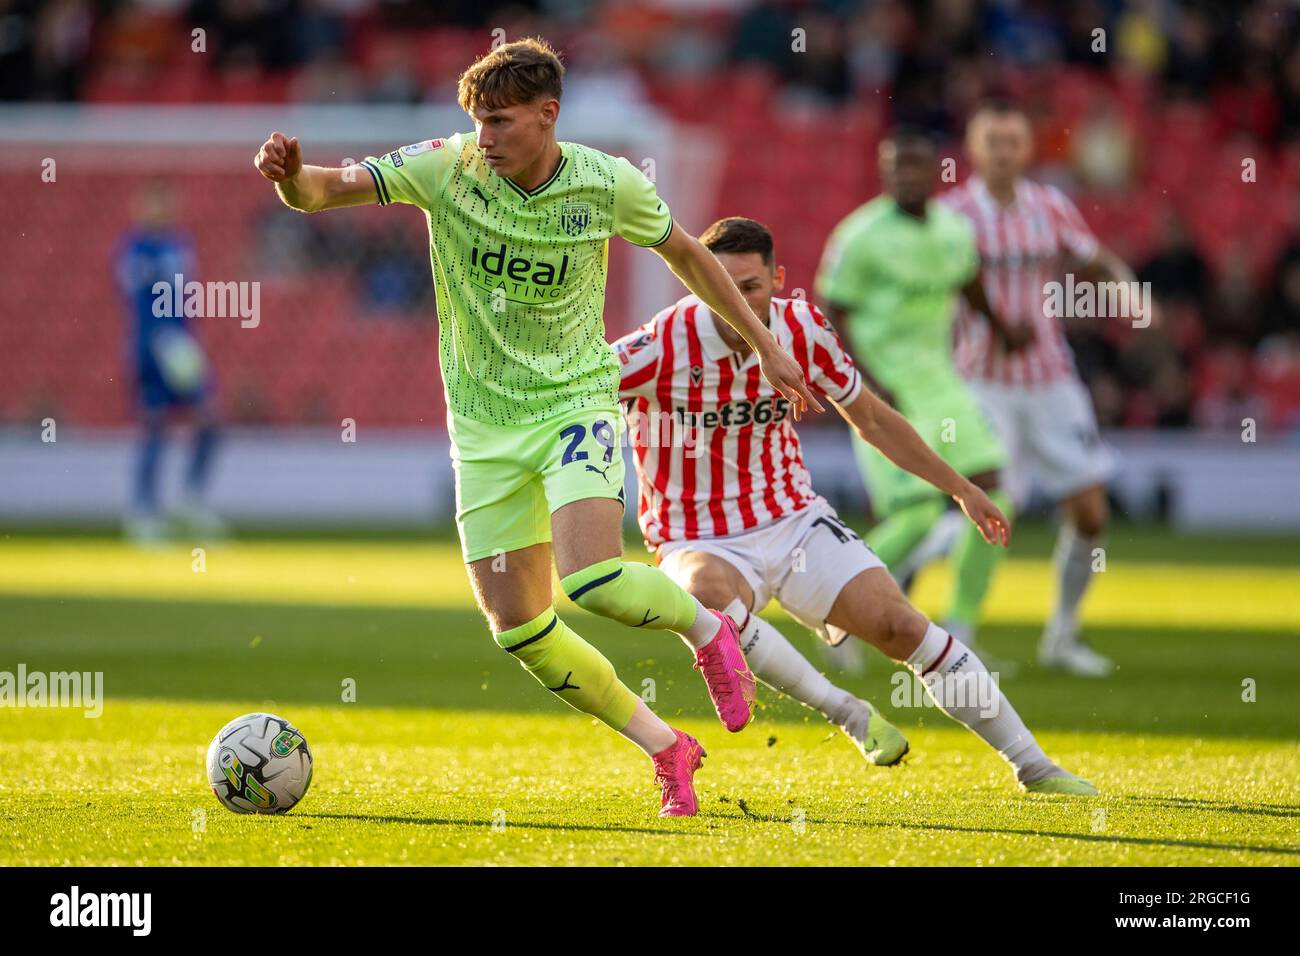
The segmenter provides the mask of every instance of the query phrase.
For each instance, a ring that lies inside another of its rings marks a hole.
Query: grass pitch
[[[1113,536],[1109,564],[1090,597],[1086,626],[1096,645],[1121,663],[1114,679],[1094,683],[1044,673],[1029,662],[1051,587],[1046,534],[1022,534],[992,596],[984,639],[995,653],[1025,662],[1002,686],[1050,754],[1103,789],[1099,800],[1019,795],[1007,767],[972,735],[933,710],[891,706],[893,664],[871,651],[867,675],[831,677],[883,707],[911,737],[913,752],[900,768],[873,769],[820,717],[762,687],[758,720],[738,736],[721,730],[684,647],[670,634],[632,632],[567,607],[568,620],[605,652],[634,690],[653,689],[657,711],[699,737],[710,754],[697,780],[702,813],[691,820],[660,820],[648,761],[615,734],[558,703],[494,646],[472,604],[457,549],[451,541],[256,539],[208,549],[199,573],[189,546],[142,554],[103,537],[38,534],[0,536],[0,671],[103,671],[107,701],[98,720],[72,709],[0,709],[0,864],[818,864],[1294,865],[1300,861],[1300,618],[1295,539],[1185,539],[1128,529]],[[214,731],[238,713],[261,708],[283,714],[305,731],[317,762],[312,790],[300,806],[284,817],[240,817],[222,809],[203,781],[203,754]],[[916,599],[925,610],[941,609],[946,573],[936,568],[920,582]],[[815,640],[780,615],[773,619],[807,652],[816,656]],[[356,703],[342,702],[345,680],[355,683]]]

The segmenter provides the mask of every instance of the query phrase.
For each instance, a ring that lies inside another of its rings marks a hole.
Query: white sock
[[[684,641],[694,649],[698,650],[708,645],[718,633],[721,627],[721,621],[701,603],[696,599],[697,610],[695,620],[687,630],[681,634]]]
[[[1062,525],[1053,555],[1053,560],[1057,578],[1056,602],[1049,632],[1058,640],[1068,640],[1077,632],[1079,606],[1092,578],[1093,550],[1100,545],[1101,537],[1089,537],[1079,534],[1071,525]]]
[[[850,693],[837,687],[811,664],[776,628],[756,614],[751,614],[737,598],[725,611],[741,624],[741,647],[755,676],[769,686],[822,713],[837,726],[857,718],[864,705]]]
[[[1019,782],[1030,783],[1046,777],[1065,773],[1047,757],[977,655],[963,643],[934,624],[930,624],[921,643],[906,663],[916,676],[921,679],[931,697],[946,714],[964,725],[991,746],[1013,766]]]

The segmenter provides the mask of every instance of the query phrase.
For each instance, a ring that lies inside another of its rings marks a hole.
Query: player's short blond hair
[[[526,38],[502,45],[478,58],[460,77],[458,83],[458,102],[468,114],[479,108],[493,110],[535,101],[538,97],[560,99],[562,95],[564,68],[558,54],[543,38]]]

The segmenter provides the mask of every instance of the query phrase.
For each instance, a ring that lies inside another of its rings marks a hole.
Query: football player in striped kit
[[[1063,520],[1054,559],[1057,582],[1056,604],[1040,641],[1040,663],[1081,676],[1106,676],[1114,668],[1111,661],[1082,642],[1079,633],[1079,607],[1090,581],[1110,515],[1104,485],[1113,473],[1113,458],[1101,439],[1087,389],[1080,380],[1061,320],[1044,308],[1048,286],[1069,271],[1108,282],[1136,282],[1131,269],[1097,240],[1075,206],[1059,189],[1024,177],[1032,156],[1032,133],[1027,115],[1007,101],[990,101],[975,112],[968,125],[967,146],[976,172],[961,185],[939,197],[941,202],[963,214],[975,227],[987,295],[1004,324],[1031,332],[1027,346],[1012,352],[999,347],[987,321],[967,306],[960,310],[955,331],[955,365],[968,382],[1007,454],[1002,480],[1017,507],[1023,506],[1033,479],[1060,505]]]
[[[974,651],[911,607],[878,557],[812,488],[787,401],[762,378],[753,351],[695,295],[683,298],[614,344],[621,371],[620,387],[639,484],[638,520],[644,537],[663,571],[700,600],[722,608],[737,622],[749,666],[760,680],[810,706],[841,728],[872,765],[896,764],[908,750],[906,738],[871,705],[828,682],[759,612],[773,597],[795,618],[836,644],[852,634],[907,665],[927,686],[936,705],[984,739],[1010,763],[1022,788],[1032,792],[1094,795],[1095,788],[1048,759]],[[826,318],[804,298],[779,298],[785,270],[776,266],[771,233],[753,219],[727,218],[709,227],[700,237],[732,277],[750,307],[801,366],[813,391],[831,401],[859,435],[896,463],[951,496],[990,544],[1007,545],[1010,523],[986,494],[943,461],[904,419],[871,391]],[[950,693],[961,684],[977,693]]]

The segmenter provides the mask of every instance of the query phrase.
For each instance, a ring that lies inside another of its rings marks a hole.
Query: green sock
[[[967,526],[957,540],[952,553],[954,580],[949,614],[946,619],[974,627],[978,620],[981,606],[989,589],[994,570],[1005,554],[1004,548],[986,542],[973,522]],[[987,493],[1009,519],[1014,519],[1012,504],[1008,496],[999,488]]]
[[[945,509],[944,499],[935,497],[926,499],[899,509],[871,530],[866,537],[866,542],[888,568],[892,568],[903,561],[923,540],[933,524],[941,517]]]
[[[658,568],[637,562],[626,562],[620,557],[599,562],[563,578],[561,584],[566,594],[580,607],[629,626],[671,630],[684,634],[695,622],[699,606],[695,598],[683,589]]]
[[[574,708],[599,719],[618,732],[627,726],[639,701],[638,697],[618,679],[611,663],[595,648],[570,629],[558,616],[552,607],[524,625],[493,635],[498,644],[512,655],[544,686]]]

